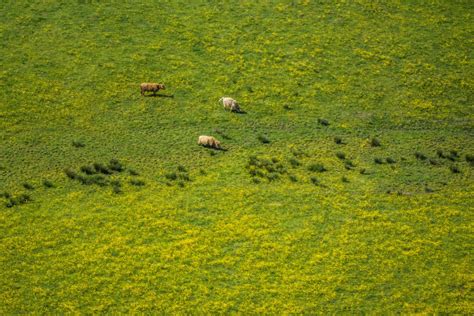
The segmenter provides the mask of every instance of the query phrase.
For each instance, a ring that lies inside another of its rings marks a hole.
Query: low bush
[[[466,154],[465,158],[466,162],[467,162],[471,165],[474,165],[474,155]]]
[[[377,164],[383,164],[383,162],[384,164],[383,159],[376,157],[378,158],[374,158],[374,162]]]
[[[293,167],[297,167],[301,165],[300,161],[295,158],[293,158],[293,157],[289,159],[290,165]]]
[[[340,159],[341,160],[345,160],[346,158],[346,157],[345,153],[341,152],[337,152],[336,155],[336,157]]]
[[[131,184],[135,186],[144,186],[145,184],[146,183],[142,180],[135,179],[131,179],[130,181],[130,185]]]
[[[429,159],[429,163],[432,165],[439,165],[439,162],[437,160],[433,159]]]
[[[390,164],[395,164],[396,162],[396,160],[390,157],[387,157],[386,160],[387,163]]]
[[[329,126],[330,124],[328,120],[319,118],[317,120],[318,124],[322,125],[323,126]]]
[[[101,173],[107,175],[113,174],[112,173],[112,172],[109,168],[104,165],[100,163],[94,163],[93,166],[96,172]]]
[[[437,152],[437,156],[440,158],[446,158],[445,154],[444,153],[441,149],[438,149]]]
[[[298,179],[295,175],[291,174],[288,176],[290,181],[294,182],[298,182]]]
[[[324,172],[328,170],[324,167],[325,166],[319,163],[315,163],[317,164],[312,164],[308,166],[308,170],[312,172]]]
[[[315,185],[320,185],[320,183],[319,179],[313,176],[313,177],[310,178],[311,183]]]
[[[451,165],[453,166],[450,166],[450,171],[453,173],[457,174],[461,173],[461,171],[459,167],[455,165]]]
[[[54,184],[50,181],[46,179],[44,180],[43,181],[43,186],[47,188],[53,188],[54,186]]]
[[[85,144],[80,141],[72,141],[72,143],[73,147],[80,148],[85,147]]]
[[[270,142],[269,138],[263,135],[259,135],[258,138],[258,139],[262,144],[266,144],[270,143]]]
[[[349,183],[349,179],[345,176],[344,175],[341,179],[341,181],[345,183]]]
[[[67,177],[71,179],[73,179],[73,180],[78,178],[78,174],[75,171],[71,169],[65,169],[64,171]]]
[[[351,160],[347,160],[344,165],[345,169],[349,170],[353,170],[356,166],[355,165]]]
[[[35,189],[35,187],[29,183],[26,182],[21,185],[25,188],[25,189],[30,190],[30,191]]]
[[[187,172],[187,170],[184,166],[180,165],[177,167],[177,170],[180,172]]]
[[[381,144],[380,140],[374,137],[374,138],[371,139],[370,144],[373,147],[380,147],[381,145]]]
[[[111,159],[109,163],[108,168],[113,171],[120,172],[121,172],[125,169],[123,165],[116,159]]]
[[[177,174],[175,172],[172,172],[165,174],[165,178],[169,180],[173,181],[177,179]]]
[[[427,156],[420,152],[415,152],[415,155],[416,159],[421,160],[426,160],[427,158]]]
[[[132,176],[139,176],[140,174],[136,171],[132,169],[129,169],[129,174]]]
[[[342,138],[338,137],[334,137],[334,142],[337,144],[343,144],[343,142]]]
[[[82,166],[80,167],[80,171],[81,171],[86,174],[88,175],[92,175],[97,173],[97,172],[93,166],[91,166],[85,165],[87,166]]]

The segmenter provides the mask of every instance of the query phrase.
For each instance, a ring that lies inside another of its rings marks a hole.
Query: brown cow
[[[142,83],[141,85],[140,83],[141,95],[144,95],[145,92],[149,91],[153,92],[153,95],[156,95],[156,92],[160,90],[164,90],[165,89],[165,85],[164,84],[152,83]]]

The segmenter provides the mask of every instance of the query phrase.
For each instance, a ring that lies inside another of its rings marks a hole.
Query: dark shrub
[[[319,163],[315,163],[317,164],[312,164],[308,166],[308,170],[312,172],[323,172],[328,170],[321,164]]]
[[[78,175],[74,170],[70,169],[65,169],[65,173],[68,178],[73,179],[77,179],[78,177]]]
[[[185,183],[182,181],[178,181],[177,183],[179,187],[185,187]]]
[[[100,163],[94,163],[93,166],[96,172],[101,173],[107,175],[112,174],[112,172],[109,168],[104,165]]]
[[[290,158],[289,161],[292,167],[297,167],[301,165],[300,161],[299,161],[295,158]]]
[[[54,186],[54,184],[50,181],[46,179],[44,180],[43,181],[43,186],[47,188],[53,188]]]
[[[11,196],[12,195],[8,192],[4,192],[0,194],[0,197],[5,197],[3,198],[9,199]]]
[[[129,174],[132,176],[139,176],[140,174],[136,171],[132,169],[129,169]]]
[[[74,147],[79,148],[85,147],[85,144],[79,141],[73,141],[72,144]]]
[[[437,160],[433,159],[429,159],[429,163],[432,165],[439,165],[439,162]]]
[[[169,180],[173,181],[177,179],[177,174],[175,172],[172,172],[165,174],[165,177]]]
[[[416,159],[421,160],[426,160],[427,158],[427,156],[420,152],[415,152],[415,155]]]
[[[260,178],[255,177],[251,179],[253,180],[252,181],[257,184],[261,182]]]
[[[355,165],[351,160],[347,160],[344,165],[346,167],[344,168],[348,170],[352,170],[356,167]]]
[[[374,162],[377,164],[383,164],[383,160],[380,158],[374,158]]]
[[[270,141],[267,137],[263,135],[259,135],[258,138],[258,139],[261,143],[266,144],[270,143]]]
[[[330,124],[328,120],[319,118],[317,120],[318,124],[322,125],[323,126],[329,126]]]
[[[434,190],[427,186],[425,187],[425,191],[426,193],[430,193],[434,192]]]
[[[387,157],[386,160],[387,163],[390,164],[395,164],[396,162],[396,160],[390,157]]]
[[[288,110],[292,110],[292,107],[287,104],[286,103],[283,107],[284,109],[290,111]]]
[[[310,178],[310,181],[315,185],[320,185],[320,183],[319,179],[313,176],[313,177]]]
[[[187,170],[184,166],[180,165],[177,167],[177,170],[180,172],[187,172]]]
[[[337,152],[336,155],[336,157],[340,159],[341,160],[345,160],[346,158],[346,157],[345,153],[341,152]]]
[[[191,180],[188,174],[180,174],[179,173],[178,178],[184,181],[191,181]]]
[[[445,154],[444,153],[441,149],[438,149],[437,152],[437,156],[440,158],[446,158]]]
[[[24,204],[30,201],[31,201],[31,197],[27,194],[21,194],[15,198],[16,204]]]
[[[145,182],[141,180],[136,179],[132,179],[131,181],[130,179],[130,184],[131,184],[135,186],[144,186],[145,184]]]
[[[472,165],[474,165],[474,155],[466,154],[465,158],[466,162],[467,162]]]
[[[289,177],[290,181],[295,182],[299,181],[298,180],[298,178],[294,175],[291,174],[287,177]]]
[[[459,158],[459,153],[455,150],[450,150],[450,156],[452,157]]]
[[[206,170],[202,169],[200,169],[199,172],[200,175],[207,175],[207,174]]]
[[[334,142],[337,144],[343,144],[342,138],[338,137],[334,137]]]
[[[279,179],[279,174],[275,173],[271,173],[267,174],[267,179],[270,181],[275,181]]]
[[[367,175],[368,173],[366,169],[365,168],[361,168],[363,169],[360,169],[359,173],[362,175]]]
[[[376,138],[375,137],[371,139],[370,143],[372,147],[379,147],[381,146],[381,142]]]
[[[273,163],[278,163],[279,161],[280,160],[276,157],[272,157],[271,160]]]
[[[345,183],[349,183],[349,179],[345,176],[344,175],[341,179],[341,181]]]
[[[121,163],[116,159],[111,159],[108,166],[109,169],[115,171],[120,172],[124,170],[125,169]]]
[[[450,168],[451,172],[456,174],[461,173],[461,170],[455,165],[454,165],[450,166]]]
[[[85,165],[87,166],[82,166],[80,169],[82,172],[88,175],[92,175],[97,173],[93,166],[91,166]]]
[[[113,186],[112,188],[112,192],[115,194],[122,194],[123,192],[122,188],[120,187],[122,186]]]
[[[22,184],[23,187],[28,190],[34,190],[35,188],[34,186],[29,183],[26,182]]]

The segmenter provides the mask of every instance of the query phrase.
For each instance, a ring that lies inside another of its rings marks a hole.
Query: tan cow
[[[160,90],[164,90],[165,89],[165,85],[164,84],[152,83],[142,83],[141,85],[140,83],[141,95],[144,95],[145,92],[149,91],[153,92],[153,95],[156,95],[156,92]]]
[[[217,149],[221,149],[221,146],[219,141],[213,137],[211,136],[207,136],[203,135],[198,137],[198,144],[203,146],[206,147]]]
[[[235,99],[228,97],[223,97],[219,99],[219,102],[222,102],[223,105],[226,110],[230,109],[232,113],[233,112],[241,112],[240,106],[239,105]]]

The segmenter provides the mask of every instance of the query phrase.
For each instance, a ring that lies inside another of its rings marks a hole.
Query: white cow
[[[239,105],[235,99],[228,97],[223,97],[219,99],[219,102],[222,102],[223,105],[225,110],[229,109],[233,112],[241,112],[240,106]]]

